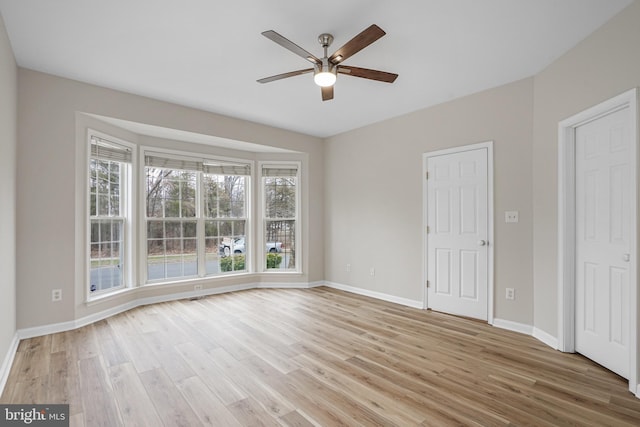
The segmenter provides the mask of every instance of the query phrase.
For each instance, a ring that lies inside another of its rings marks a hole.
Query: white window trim
[[[257,271],[262,274],[277,275],[298,275],[303,273],[303,268],[302,264],[303,258],[302,231],[302,201],[301,197],[302,179],[302,162],[298,161],[292,161],[281,160],[277,161],[259,161],[255,173],[256,179],[259,183],[258,217],[259,231],[256,238],[257,254]],[[287,166],[295,166],[297,171],[296,174],[296,223],[295,230],[296,240],[295,244],[296,248],[296,270],[266,269],[266,257],[265,226],[267,218],[265,216],[265,194],[262,174],[262,170],[264,166],[268,167]]]
[[[87,149],[84,163],[85,177],[84,189],[85,195],[84,221],[85,225],[85,269],[84,294],[86,302],[92,302],[136,287],[137,283],[135,279],[137,267],[136,258],[137,249],[136,228],[136,202],[131,203],[137,198],[134,172],[137,161],[137,145],[117,137],[88,128],[85,141]],[[90,146],[92,137],[94,137],[119,144],[131,150],[131,164],[126,164],[123,182],[121,184],[127,191],[126,197],[120,200],[124,215],[116,218],[124,218],[123,240],[124,244],[124,258],[125,264],[123,274],[124,285],[116,288],[92,293],[90,289],[91,261],[91,233],[90,196],[89,177],[88,173],[92,156]]]

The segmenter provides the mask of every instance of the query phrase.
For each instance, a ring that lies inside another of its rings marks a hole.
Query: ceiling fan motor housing
[[[332,35],[327,33],[323,33],[318,36],[318,41],[325,50],[325,56],[327,56],[326,50],[332,43],[334,39]]]

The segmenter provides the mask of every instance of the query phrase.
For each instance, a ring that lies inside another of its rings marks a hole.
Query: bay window
[[[98,298],[122,289],[150,284],[174,283],[189,280],[252,272],[255,267],[262,272],[300,272],[300,190],[298,162],[260,163],[260,171],[255,182],[259,184],[259,191],[252,193],[252,162],[248,160],[210,157],[164,149],[138,146],[104,134],[89,130],[87,206],[88,299]],[[252,200],[258,200],[258,221],[251,220]],[[141,162],[136,162],[138,150]]]

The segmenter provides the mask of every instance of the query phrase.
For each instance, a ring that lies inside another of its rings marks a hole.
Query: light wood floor
[[[138,308],[77,330],[21,341],[1,402],[6,403],[70,403],[71,425],[225,426],[394,425],[403,426],[492,425],[616,425],[640,425],[640,401],[628,392],[623,379],[578,355],[561,354],[530,337],[494,328],[479,322],[409,308],[325,288],[307,290],[253,290],[220,295],[192,301],[184,300]]]

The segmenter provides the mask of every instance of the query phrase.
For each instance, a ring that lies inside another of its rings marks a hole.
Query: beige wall
[[[17,125],[17,67],[1,15],[0,18],[0,189],[0,360],[1,367],[16,332],[16,236],[15,232],[16,194],[16,167]]]
[[[244,121],[77,82],[25,69],[18,69],[19,108],[18,113],[19,143],[18,147],[17,262],[18,301],[17,316],[18,329],[70,321],[125,304],[135,299],[156,297],[193,290],[193,284],[144,287],[131,293],[88,305],[84,303],[85,281],[83,255],[85,238],[84,213],[84,157],[77,147],[83,143],[82,131],[92,121],[78,112],[94,114],[142,123],[238,140],[296,151],[305,168],[303,184],[307,189],[303,205],[304,271],[303,275],[254,275],[240,278],[208,280],[204,283],[205,289],[256,282],[301,283],[317,282],[323,279],[323,179],[323,145],[320,139]],[[168,144],[175,149],[204,150],[215,154],[215,149],[174,142]],[[62,288],[63,301],[51,303],[51,289]],[[258,160],[264,156],[248,154],[250,158]],[[124,137],[137,137],[122,131]],[[217,150],[228,154],[234,150]]]
[[[495,317],[527,324],[533,324],[532,251],[532,172],[531,158],[533,99],[533,78],[520,81],[333,137],[326,140],[325,161],[325,212],[327,236],[325,242],[325,279],[332,282],[417,301],[423,300],[422,225],[423,202],[422,154],[431,151],[492,140],[494,144],[495,252]],[[520,211],[520,223],[504,224],[504,213],[507,209]],[[506,286],[516,288],[516,301],[508,301],[504,298]],[[375,268],[375,277],[368,274],[371,267]],[[351,272],[346,272],[346,264],[351,264]]]
[[[558,122],[625,91],[640,85],[640,2],[636,1],[625,10],[536,76],[534,87],[534,123],[533,166],[535,173],[533,192],[534,220],[534,321],[536,327],[552,335],[557,336],[557,237],[557,198]]]

